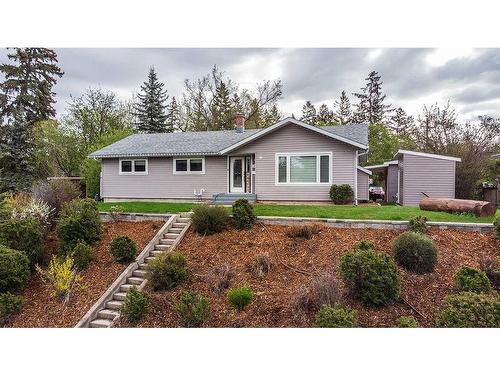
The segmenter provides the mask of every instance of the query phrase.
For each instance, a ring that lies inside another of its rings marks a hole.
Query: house
[[[455,178],[456,162],[461,162],[460,158],[448,156],[426,153],[404,150],[399,150],[394,156],[395,160],[389,161],[382,164],[364,167],[368,170],[381,175],[384,181],[387,202],[395,202],[404,205],[418,205],[423,197],[441,198],[455,198]]]
[[[287,118],[269,127],[262,129],[245,129],[244,116],[237,116],[235,130],[195,132],[182,132],[155,134],[135,134],[91,154],[92,158],[100,159],[102,164],[101,181],[101,197],[106,201],[135,200],[188,200],[200,199],[229,203],[242,196],[252,201],[329,201],[329,191],[331,184],[349,184],[353,189],[356,201],[368,200],[369,175],[373,172],[358,165],[359,156],[368,151],[368,128],[366,124],[353,124],[338,126],[315,127],[292,118]]]

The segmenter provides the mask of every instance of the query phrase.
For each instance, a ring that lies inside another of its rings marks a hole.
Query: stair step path
[[[125,292],[117,292],[113,294],[113,299],[119,301],[124,301],[126,298],[127,293]]]
[[[190,220],[190,218],[188,217],[181,217],[177,219],[177,223],[185,223],[187,224]]]
[[[139,269],[142,270],[146,270],[147,272],[148,267],[149,266],[145,263],[143,263],[139,265]]]
[[[112,320],[119,316],[119,313],[115,310],[108,309],[104,309],[100,311],[99,310],[97,317],[103,319]]]
[[[127,278],[127,282],[134,285],[140,285],[144,280],[144,278],[140,277],[136,277],[132,276],[132,277]]]
[[[120,291],[124,292],[128,292],[134,285],[128,284],[124,284],[120,286]]]
[[[179,236],[178,235],[177,233],[166,233],[164,236],[164,238],[169,239],[175,239]]]
[[[173,228],[178,228],[182,229],[183,228],[186,226],[186,223],[181,223],[177,222],[173,224],[172,227]]]
[[[171,242],[167,243],[169,244],[163,243],[162,243],[155,245],[155,250],[164,251],[168,250],[170,247]],[[165,239],[161,239],[160,242],[163,241],[165,241]]]
[[[111,320],[107,319],[96,319],[91,322],[90,323],[90,327],[93,328],[107,328],[111,326],[112,322]]]
[[[122,301],[111,300],[106,303],[106,309],[116,310],[120,310],[123,303]]]
[[[133,276],[144,278],[146,278],[147,274],[147,271],[139,269],[134,271],[133,272]]]
[[[179,234],[182,230],[182,228],[170,228],[169,231],[169,233],[174,233]]]

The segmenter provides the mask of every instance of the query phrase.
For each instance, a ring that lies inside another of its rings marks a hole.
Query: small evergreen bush
[[[493,223],[494,227],[494,234],[497,239],[500,239],[500,216],[497,216]]]
[[[186,327],[201,327],[209,315],[209,301],[203,295],[184,291],[176,302],[174,308]]]
[[[77,272],[78,271],[73,258],[70,255],[63,259],[53,256],[46,271],[44,270],[37,265],[36,269],[43,281],[51,286],[52,290],[51,295],[66,302],[69,300],[72,291],[79,283],[81,279]]]
[[[358,250],[375,250],[375,246],[373,243],[373,242],[366,240],[362,240],[357,243],[354,248]]]
[[[364,303],[368,305],[379,306],[387,305],[396,301],[399,296],[401,281],[399,271],[396,264],[389,255],[369,250],[359,250],[357,251],[350,251],[343,255],[340,262],[340,273],[342,278],[349,288],[351,292]]]
[[[118,205],[114,205],[109,208],[108,213],[110,217],[112,222],[116,223],[120,220],[120,216],[124,213],[124,211],[123,207]]]
[[[11,249],[0,244],[0,293],[11,292],[19,292],[23,290],[30,276],[30,263],[28,258],[24,252]]]
[[[403,316],[399,318],[397,322],[397,327],[400,328],[419,328],[420,326],[418,321],[412,316]]]
[[[488,296],[484,294],[477,294],[469,292],[465,292],[460,294],[447,296],[444,300],[445,307],[438,313],[436,323],[438,327],[457,328],[500,328],[500,299]]]
[[[80,270],[87,268],[90,263],[94,260],[96,255],[94,249],[89,245],[83,242],[79,242],[72,251],[72,255],[74,259],[75,264]]]
[[[8,292],[6,293],[0,293],[0,325],[4,325],[10,316],[19,312],[25,300],[20,296],[15,295]]]
[[[186,257],[182,253],[176,252],[169,252],[161,255],[148,264],[148,279],[154,290],[168,290],[172,289],[186,281],[189,276],[189,270]]]
[[[125,300],[121,308],[121,312],[129,322],[134,323],[134,324],[141,320],[148,311],[149,306],[150,302],[150,297],[146,292],[139,290],[135,285],[128,290]]]
[[[425,273],[433,272],[437,259],[437,250],[434,241],[425,235],[414,232],[405,232],[396,237],[393,243],[393,249],[396,262],[403,267],[411,271],[422,274]]]
[[[408,228],[411,232],[414,232],[424,234],[426,233],[428,228],[426,224],[428,220],[427,217],[421,216],[416,216],[409,219]]]
[[[245,199],[238,199],[232,206],[232,214],[235,226],[239,229],[248,229],[252,227],[256,219],[256,216],[253,211],[253,206]]]
[[[331,305],[323,305],[315,317],[315,323],[317,327],[324,328],[351,328],[356,327],[357,323],[357,311],[345,308],[338,304],[336,304],[332,307]]]
[[[127,236],[118,236],[113,239],[110,244],[110,249],[112,254],[117,261],[121,263],[128,263],[134,260],[137,252],[137,245],[132,239]]]
[[[344,184],[340,185],[332,185],[330,188],[330,197],[332,201],[336,204],[347,204],[352,202],[354,198],[354,192],[352,188],[349,184]]]
[[[28,257],[30,261],[31,267],[33,269],[36,263],[41,261],[44,251],[43,245],[44,243],[44,230],[40,222],[34,219],[27,219],[23,220],[17,219],[11,219],[0,223],[0,243],[2,243],[8,247],[25,253]]]
[[[491,288],[491,283],[485,272],[483,271],[468,267],[461,267],[458,271],[455,276],[455,283],[456,289],[460,292],[487,293]]]
[[[241,310],[252,301],[253,297],[253,293],[251,289],[247,287],[241,287],[239,288],[233,288],[229,290],[228,295],[228,301],[231,305],[239,310]]]
[[[198,233],[204,235],[209,235],[222,232],[227,226],[229,218],[227,211],[223,207],[219,206],[211,206],[204,204],[199,204],[193,209],[193,213],[191,217],[191,222],[194,230]]]

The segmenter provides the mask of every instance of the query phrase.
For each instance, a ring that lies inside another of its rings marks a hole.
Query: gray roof
[[[88,156],[95,158],[128,157],[137,156],[151,156],[202,155],[217,155],[223,150],[247,138],[264,129],[247,129],[242,133],[238,133],[234,130],[216,131],[184,132],[167,133],[145,134],[134,134],[92,153]],[[362,144],[368,145],[368,127],[364,124],[348,124],[350,125],[329,126],[321,127],[321,129]]]

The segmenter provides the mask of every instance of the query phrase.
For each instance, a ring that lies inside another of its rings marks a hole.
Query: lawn
[[[256,204],[253,209],[258,216],[314,217],[319,218],[355,219],[392,220],[407,220],[412,217],[419,215],[425,216],[431,221],[460,222],[483,222],[488,223],[494,220],[491,218],[480,218],[469,215],[461,215],[442,212],[423,211],[416,207],[406,207],[395,205],[384,205],[380,206],[374,205],[345,206],[325,205],[294,205],[272,204]],[[197,204],[193,203],[150,202],[122,202],[118,203],[100,203],[99,206],[100,211],[108,211],[111,206],[120,205],[125,212],[144,213],[175,213],[184,211],[188,211]],[[497,210],[497,216],[500,216],[500,210]]]

